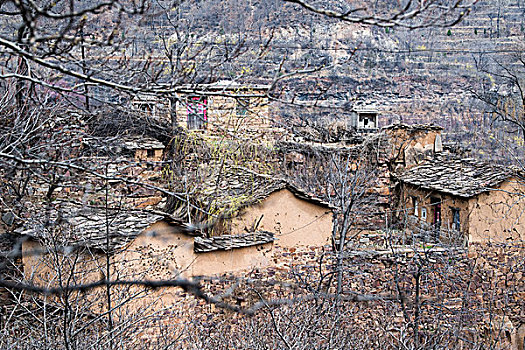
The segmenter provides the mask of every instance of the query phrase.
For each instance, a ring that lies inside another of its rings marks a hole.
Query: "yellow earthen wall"
[[[271,253],[271,244],[253,247],[240,248],[229,251],[218,251],[206,253],[195,253],[193,249],[193,238],[184,234],[175,232],[166,223],[160,222],[153,225],[136,238],[124,251],[115,257],[115,261],[122,271],[143,271],[151,279],[157,279],[176,278],[180,275],[186,277],[205,275],[212,275],[269,265]]]
[[[498,242],[504,242],[509,239],[518,240],[525,240],[525,185],[514,179],[510,179],[502,184],[498,189],[489,191],[470,199],[469,204],[470,217],[469,220],[469,242],[481,242],[487,240]]]
[[[38,242],[31,240],[25,240],[22,245],[22,260],[25,280],[35,285],[47,288],[61,287],[65,287],[84,284],[100,280],[105,278],[105,257],[97,254],[92,254],[84,250],[77,250],[67,254],[59,253],[45,253],[53,249],[51,246],[48,250]],[[68,298],[82,301],[82,306],[87,310],[100,309],[102,301],[101,297],[102,290],[85,293],[72,293]],[[57,301],[61,298],[57,296],[45,297]],[[57,249],[60,251],[60,245]]]
[[[238,217],[232,220],[231,230],[232,234],[241,234],[251,230],[255,222],[261,221],[257,229],[274,232],[277,238],[276,244],[285,247],[292,247],[298,245],[313,245],[322,246],[329,243],[332,232],[332,214],[331,210],[298,198],[293,193],[286,189],[284,189],[273,193],[260,203],[249,207]]]
[[[48,251],[38,242],[31,240],[26,240],[22,246],[22,260],[24,268],[24,278],[39,285],[57,286],[64,282],[71,276],[71,283],[82,283],[99,279],[103,276],[104,270],[101,256],[88,254],[84,251],[74,251],[69,254],[65,255],[61,253],[55,254],[44,252]],[[61,271],[61,277],[57,272],[59,268]]]

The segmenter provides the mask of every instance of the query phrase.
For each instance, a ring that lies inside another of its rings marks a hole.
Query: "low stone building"
[[[111,275],[124,279],[171,279],[183,276],[213,275],[274,265],[273,250],[275,246],[286,249],[311,246],[321,247],[331,243],[332,231],[332,209],[328,204],[290,185],[285,180],[276,180],[269,177],[254,177],[252,182],[237,183],[231,177],[225,182],[217,182],[222,186],[229,186],[230,191],[223,187],[219,199],[224,211],[220,213],[216,211],[218,217],[213,222],[205,221],[194,225],[184,222],[177,217],[154,210],[112,209],[106,214],[104,209],[70,207],[67,211],[63,206],[52,212],[48,228],[38,224],[38,217],[19,229],[18,233],[25,237],[22,249],[25,278],[41,285],[56,285],[59,273],[75,272],[74,283],[87,283],[104,278],[106,271],[106,255],[110,256]],[[62,247],[74,247],[64,255],[63,249],[53,252],[53,247],[58,244]],[[63,264],[70,257],[74,263]],[[65,272],[64,265],[71,265]],[[237,191],[235,197],[231,191]]]
[[[246,135],[252,133],[265,133],[271,126],[269,115],[269,109],[267,93],[270,87],[269,85],[244,85],[231,81],[221,81],[211,84],[202,84],[183,87],[186,92],[179,93],[176,99],[175,111],[177,124],[188,130],[207,130],[211,133]]]
[[[472,159],[455,159],[449,160],[435,157],[396,176],[400,183],[400,199],[399,212],[407,215],[399,215],[403,222],[406,218],[416,227],[422,228],[436,239],[459,239],[465,242],[520,240],[525,239],[525,201],[523,197],[525,193],[525,184],[522,174],[508,167],[486,163]]]
[[[350,117],[350,125],[358,131],[361,132],[377,132],[379,124],[378,119],[379,110],[371,107],[366,108],[362,107],[354,107],[351,112]]]
[[[164,149],[164,145],[159,141],[155,139],[149,137],[137,136],[129,136],[124,138],[123,138],[122,142],[125,149],[133,154],[135,160],[140,161],[161,161],[163,156]]]

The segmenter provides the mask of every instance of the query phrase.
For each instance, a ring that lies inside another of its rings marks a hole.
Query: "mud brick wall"
[[[371,346],[394,348],[400,344],[390,339],[410,338],[413,334],[412,326],[415,319],[416,305],[419,305],[419,335],[422,341],[429,341],[434,336],[440,335],[443,346],[468,349],[470,342],[490,344],[496,349],[511,349],[518,328],[525,323],[525,287],[523,281],[525,254],[525,246],[473,245],[469,251],[437,249],[433,252],[426,247],[404,247],[393,254],[379,245],[366,248],[364,244],[358,252],[367,254],[350,254],[345,261],[343,279],[343,298],[358,293],[365,295],[385,296],[384,300],[361,302],[343,301],[344,316],[341,321],[341,329],[360,335]],[[207,293],[217,296],[223,295],[222,300],[236,306],[247,309],[260,302],[262,297],[268,300],[299,299],[320,290],[329,293],[334,293],[334,286],[329,287],[320,276],[330,271],[334,260],[329,246],[282,249],[275,253],[276,265],[270,268],[260,268],[237,275],[224,275],[201,280]],[[192,335],[204,331],[210,339],[228,339],[230,346],[234,346],[240,333],[243,341],[248,341],[252,335],[246,333],[256,324],[262,338],[265,327],[271,327],[268,322],[268,308],[263,307],[253,316],[242,315],[206,304],[182,292],[181,302],[173,306],[168,319],[175,314],[177,322],[163,321],[171,327],[190,327]],[[290,323],[300,322],[307,307],[316,304],[297,300],[294,304],[271,308],[275,316],[287,314]],[[421,266],[419,303],[416,303],[415,287],[417,268]],[[142,340],[149,342],[156,338],[153,333],[144,333]],[[181,338],[188,346],[195,340],[191,334]],[[387,296],[399,297],[399,300],[387,300]]]

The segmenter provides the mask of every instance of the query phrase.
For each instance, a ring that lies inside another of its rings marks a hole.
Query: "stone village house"
[[[262,177],[253,179],[250,183],[240,183],[231,178],[226,182],[233,192],[249,193],[235,202],[235,208],[230,207],[228,212],[233,215],[231,219],[224,218],[219,221],[214,235],[207,237],[178,221],[155,214],[132,210],[111,213],[110,240],[110,251],[113,269],[119,276],[147,274],[149,278],[171,278],[218,274],[273,265],[272,252],[275,247],[286,248],[330,245],[332,232],[332,206],[281,180]],[[104,261],[103,256],[107,252],[105,235],[106,229],[103,211],[86,208],[72,208],[68,210],[61,209],[60,220],[69,233],[68,241],[84,248],[82,261],[87,263],[91,272],[83,277],[89,280],[97,280],[103,272]],[[46,242],[45,233],[37,227],[28,225],[17,231],[27,237],[23,244],[23,261],[25,277],[38,283],[48,283],[55,280],[53,265],[42,251],[42,242]],[[222,204],[232,200],[227,189],[222,188]],[[25,254],[34,251],[41,252],[37,254]]]
[[[291,250],[329,245],[332,233],[332,206],[326,202],[286,181],[240,171],[224,174],[222,181],[211,181],[195,200],[207,208],[212,194],[220,194],[211,204],[227,215],[213,226],[195,234],[194,228],[185,225],[178,219],[186,208],[182,205],[176,209],[176,214],[167,219],[155,213],[127,210],[112,213],[110,246],[107,252],[104,214],[88,208],[66,210],[60,216],[71,236],[66,239],[81,248],[73,282],[84,283],[105,277],[105,253],[111,256],[111,274],[120,278],[172,279],[181,276],[214,275],[275,265],[274,253],[282,249]],[[387,186],[392,203],[383,210],[409,214],[414,227],[431,227],[430,233],[456,231],[470,243],[488,239],[498,241],[523,238],[523,204],[517,201],[525,192],[518,180],[520,175],[513,170],[467,159],[458,159],[444,153],[439,127],[397,125],[383,129],[387,143],[378,149],[387,165],[382,165],[393,179],[394,183],[379,182],[378,187]],[[27,237],[23,245],[23,262],[25,278],[38,284],[53,285],[57,282],[57,269],[62,267],[55,257],[41,252],[47,238],[37,227],[25,226],[19,232]],[[158,291],[128,306],[134,309],[142,308],[156,298],[164,305],[169,305],[177,295]],[[148,159],[148,147],[157,149],[158,143],[130,143],[126,147],[135,152],[136,158],[142,160],[144,151]]]
[[[161,161],[163,157],[164,149],[165,148],[163,144],[154,138],[142,136],[129,136],[122,139],[122,148],[131,153],[132,157],[137,161]]]
[[[519,240],[525,239],[525,203],[523,199],[525,188],[522,174],[510,168],[465,158],[449,145],[442,145],[441,127],[430,125],[415,125],[395,124],[383,128],[381,132],[364,139],[357,137],[340,142],[322,143],[311,141],[286,141],[280,143],[281,149],[285,150],[284,158],[293,172],[307,163],[309,158],[318,154],[344,152],[350,159],[363,156],[362,149],[374,145],[372,151],[365,155],[376,171],[374,175],[376,179],[368,192],[373,203],[366,214],[359,221],[360,226],[373,230],[383,228],[387,221],[397,223],[399,227],[413,231],[417,237],[427,240],[439,239],[464,246],[471,242]]]
[[[228,80],[223,80],[208,84],[193,84],[180,87],[180,91],[174,97],[161,99],[145,95],[139,95],[129,102],[134,111],[149,117],[171,120],[171,123],[188,131],[192,130],[215,135],[250,135],[264,135],[268,133],[278,131],[271,124],[267,93],[270,87],[269,85],[259,84],[252,85],[242,84]]]
[[[418,235],[423,234],[422,239],[441,240],[463,245],[476,242],[518,240],[525,240],[525,202],[523,198],[525,191],[525,184],[522,173],[515,169],[468,158],[443,144],[441,136],[442,127],[427,125],[409,125],[399,124],[382,128],[390,136],[391,150],[391,171],[392,187],[391,207],[402,227],[406,225]]]
[[[199,84],[186,87],[187,93],[181,93],[177,96],[175,109],[177,124],[188,130],[208,130],[213,133],[230,134],[261,132],[268,131],[271,127],[267,93],[270,87],[269,85],[249,85],[241,84],[231,81],[223,80],[210,84]],[[199,92],[207,92],[206,96]]]
[[[397,176],[400,183],[400,210],[406,209],[407,217],[413,226],[420,226],[430,231],[434,239],[448,240],[459,239],[461,243],[467,243],[488,241],[503,242],[510,240],[525,240],[525,202],[523,197],[525,193],[525,184],[523,178],[519,172],[510,168],[471,159],[454,159],[434,158],[410,169]]]

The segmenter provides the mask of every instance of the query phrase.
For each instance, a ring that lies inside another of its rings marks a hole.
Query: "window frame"
[[[452,214],[452,229],[457,231],[461,231],[461,210],[458,208],[451,208]],[[456,217],[457,215],[457,219],[456,221]]]
[[[250,99],[248,98],[236,98],[235,112],[236,116],[241,117],[248,117],[250,114],[249,107],[250,103]]]
[[[419,202],[417,197],[415,196],[411,196],[412,202],[413,215],[416,217],[419,217]]]
[[[421,208],[421,219],[425,221],[426,221],[428,216],[427,215],[427,209],[425,208]]]
[[[207,129],[208,125],[208,116],[207,112],[208,106],[208,100],[207,96],[203,96],[191,95],[186,100],[186,105],[187,117],[186,115],[187,128],[190,130],[194,130]]]

